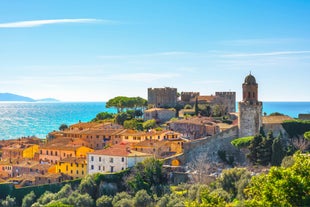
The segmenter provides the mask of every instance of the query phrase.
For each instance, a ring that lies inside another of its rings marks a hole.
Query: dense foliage
[[[289,121],[284,121],[282,124],[283,128],[284,128],[291,138],[297,138],[304,135],[305,132],[310,131],[310,120],[287,120]]]
[[[93,122],[103,120],[109,120],[114,119],[115,115],[115,114],[107,112],[100,112],[100,114],[99,112],[93,120],[92,120]]]
[[[308,140],[309,142],[310,140],[310,131],[304,133],[304,138]]]
[[[268,174],[263,174],[253,177],[248,188],[245,191],[248,198],[246,202],[247,206],[310,206],[310,161],[309,154],[303,155],[298,153],[294,155],[294,164],[290,167],[286,168],[280,167],[273,167]]]
[[[254,136],[246,136],[248,137],[243,137],[235,139],[230,143],[236,147],[240,148],[247,147],[250,145],[252,140],[253,140]]]
[[[276,138],[273,137],[273,133],[269,132],[267,136],[268,137],[265,137],[261,134],[255,135],[253,139],[251,141],[249,147],[250,152],[248,155],[248,157],[253,164],[257,164],[266,166],[266,165],[270,164],[275,165],[280,165],[284,156],[288,154],[288,153],[285,148],[281,141],[280,135]]]

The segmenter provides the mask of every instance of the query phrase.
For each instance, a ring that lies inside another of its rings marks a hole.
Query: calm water
[[[95,117],[97,113],[104,111],[115,112],[113,109],[105,109],[105,103],[94,102],[78,103],[14,103],[0,103],[0,139],[8,139],[26,136],[30,136],[34,135],[41,138],[45,138],[48,132],[58,129],[60,125],[64,123],[68,125],[76,123],[80,120],[83,122],[89,121]],[[273,112],[278,112],[283,113],[292,117],[297,117],[299,113],[310,113],[310,102],[264,102],[263,107],[263,112],[269,114]]]
[[[70,125],[79,121],[86,122],[91,120],[95,117],[97,113],[104,111],[114,112],[114,109],[105,109],[105,103],[91,102],[84,103],[80,102],[76,103],[62,102],[58,103],[10,103],[0,103],[0,139],[8,139],[26,136],[32,136],[34,135],[41,138],[45,138],[48,132],[55,130],[58,130],[59,126],[64,123]]]

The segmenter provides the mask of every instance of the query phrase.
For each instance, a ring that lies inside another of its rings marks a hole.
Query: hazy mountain
[[[8,93],[0,93],[0,101],[20,101],[31,102],[35,102],[35,100],[31,98],[27,97],[14,94]]]
[[[59,102],[59,100],[52,98],[43,98],[45,99],[41,99],[35,100],[38,102]]]
[[[60,101],[52,98],[46,98],[38,100],[33,99],[29,97],[19,95],[10,93],[0,93],[0,101],[14,101],[31,102],[56,102]]]

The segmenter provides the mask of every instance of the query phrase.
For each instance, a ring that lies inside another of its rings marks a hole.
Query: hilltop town
[[[236,92],[217,92],[213,95],[202,95],[198,92],[178,92],[176,88],[149,88],[147,104],[141,107],[133,106],[139,113],[134,114],[132,120],[127,119],[120,121],[112,118],[102,119],[98,118],[86,123],[80,122],[69,126],[63,125],[59,131],[50,132],[45,140],[32,137],[0,141],[1,158],[0,165],[0,182],[11,182],[17,187],[21,187],[62,182],[66,180],[70,180],[82,178],[89,174],[100,173],[106,174],[120,172],[135,165],[147,158],[153,157],[162,160],[168,171],[186,174],[193,177],[198,168],[197,163],[209,166],[208,170],[203,173],[211,179],[218,176],[224,168],[235,166],[252,166],[246,156],[245,152],[230,143],[237,138],[253,136],[263,131],[266,135],[271,130],[275,138],[280,135],[287,140],[291,135],[281,126],[284,122],[293,118],[284,115],[270,116],[262,116],[263,103],[258,100],[258,85],[254,76],[249,74],[242,85],[243,93],[242,100],[238,105],[239,109],[236,113]],[[180,182],[176,174],[170,182]],[[123,113],[123,109],[119,109],[119,113]],[[139,118],[137,123],[135,117]]]

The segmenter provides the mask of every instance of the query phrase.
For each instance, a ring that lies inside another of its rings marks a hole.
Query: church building
[[[254,76],[253,77],[250,72],[250,74],[245,78],[243,85],[242,84],[243,93],[243,97],[242,101],[238,103],[239,111],[239,118],[238,122],[239,132],[239,137],[252,136],[259,133],[260,129],[262,125],[262,102],[258,101],[258,85]]]

